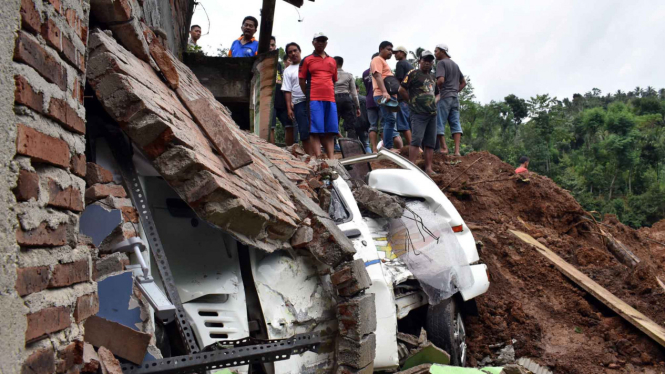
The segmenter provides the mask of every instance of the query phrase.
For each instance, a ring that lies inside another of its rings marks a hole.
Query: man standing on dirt
[[[443,153],[447,155],[448,151],[445,141],[445,123],[449,123],[455,145],[454,156],[460,156],[460,144],[462,133],[459,112],[459,103],[458,94],[466,85],[465,79],[459,67],[450,57],[448,46],[442,43],[436,46],[435,50],[435,54],[437,61],[436,71],[437,85],[439,89],[439,99],[437,105],[437,136]]]
[[[399,133],[403,134],[407,144],[411,143],[412,130],[411,128],[409,107],[408,103],[401,100],[399,100],[399,110],[396,114],[396,126]],[[406,59],[408,53],[406,47],[400,46],[393,49],[397,63],[395,72],[395,76],[399,82],[402,82],[408,73],[413,70],[413,66]]]
[[[432,168],[433,152],[436,142],[436,117],[435,78],[431,71],[434,55],[429,51],[425,51],[421,54],[419,69],[415,69],[410,71],[403,80],[399,89],[399,93],[403,100],[408,103],[411,115],[411,123],[413,134],[409,149],[409,158],[411,162],[415,164],[420,152],[420,146],[422,145],[424,152],[425,166],[424,170],[430,176],[435,174]]]
[[[334,138],[338,133],[338,121],[334,85],[337,80],[337,65],[334,59],[325,53],[328,37],[323,33],[316,33],[313,37],[314,52],[300,61],[299,74],[299,81],[300,87],[305,88],[305,93],[308,97],[310,120],[310,135],[316,158],[320,155],[320,149],[322,144],[326,155],[330,159],[334,158]]]
[[[385,104],[391,100],[396,100],[389,93],[384,83],[384,79],[389,76],[394,76],[387,62],[392,56],[392,43],[388,41],[383,41],[379,47],[379,56],[373,58],[370,66],[370,70],[372,78],[374,101],[378,105],[382,116],[383,128],[383,146],[388,149],[392,149],[395,144],[399,150],[402,146],[401,138],[396,137],[396,117],[394,112],[390,111]]]
[[[518,162],[520,163],[520,165],[515,171],[516,174],[527,173],[528,171],[528,167],[530,159],[526,156],[521,156]]]
[[[258,47],[258,42],[254,37],[259,25],[258,20],[252,16],[248,16],[244,18],[241,28],[242,33],[241,37],[234,41],[231,46],[228,53],[228,57],[251,57],[257,55]]]

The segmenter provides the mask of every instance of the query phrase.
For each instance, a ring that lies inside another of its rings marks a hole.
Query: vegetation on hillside
[[[657,90],[652,87],[642,88],[638,87],[631,91],[603,95],[601,90],[595,88],[584,94],[576,94],[570,99],[559,100],[546,94],[524,99],[510,94],[501,101],[482,104],[474,100],[473,87],[468,77],[469,84],[461,94],[461,117],[464,134],[462,141],[462,153],[486,150],[514,165],[522,154],[531,158],[530,170],[546,175],[571,192],[588,211],[616,214],[622,222],[634,227],[650,225],[665,217],[665,183],[663,173],[665,169],[665,89]]]

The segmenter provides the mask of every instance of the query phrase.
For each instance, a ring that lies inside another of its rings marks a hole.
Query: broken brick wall
[[[11,101],[2,103],[2,119],[7,122],[2,140],[8,144],[2,150],[3,164],[3,194],[10,193],[2,201],[12,205],[3,207],[6,219],[3,246],[2,298],[10,299],[2,303],[2,323],[11,325],[9,329],[2,328],[3,336],[7,335],[10,349],[3,350],[2,371],[11,372],[67,372],[79,364],[82,351],[82,321],[97,311],[97,285],[92,279],[90,246],[79,244],[78,234],[79,218],[84,206],[85,172],[85,110],[83,105],[88,27],[89,2],[84,0],[22,0],[2,2],[2,22],[11,22],[2,30],[15,30],[15,33],[3,33],[1,44],[3,64],[2,91],[11,91]]]

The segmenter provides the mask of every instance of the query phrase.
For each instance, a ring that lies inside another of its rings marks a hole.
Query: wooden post
[[[261,12],[260,30],[259,39],[258,52],[259,54],[264,53],[269,51],[271,36],[272,36],[273,24],[276,0],[263,0],[263,6]]]

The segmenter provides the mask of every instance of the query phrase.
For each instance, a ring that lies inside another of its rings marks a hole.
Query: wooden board
[[[661,345],[665,347],[665,328],[651,320],[647,317],[627,304],[568,263],[549,249],[529,235],[523,232],[512,230],[508,231],[526,243],[532,246],[540,253],[549,260],[565,275],[596,298]]]

